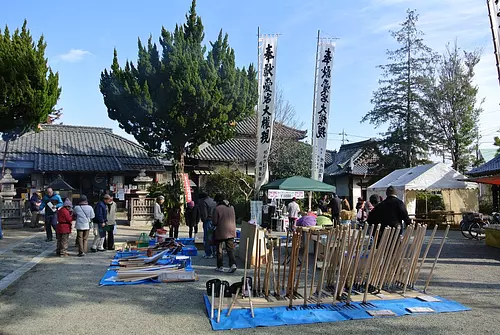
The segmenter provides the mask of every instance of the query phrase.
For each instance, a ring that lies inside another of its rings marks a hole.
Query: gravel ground
[[[199,282],[115,287],[98,287],[97,283],[108,266],[111,253],[97,253],[84,258],[47,258],[0,295],[0,334],[150,334],[175,332],[182,334],[201,334],[212,333],[202,299],[205,282],[209,279],[222,276],[214,272],[214,260],[203,260],[200,256],[194,257],[193,262],[200,276]],[[500,334],[500,325],[494,316],[498,315],[500,291],[500,249],[486,247],[483,242],[465,240],[458,232],[450,232],[449,239],[444,248],[429,291],[462,303],[472,308],[469,312],[370,320],[352,321],[324,324],[262,328],[233,331],[233,333],[274,334],[287,334],[291,332],[313,334],[337,333],[344,334],[378,334],[387,333],[410,334]],[[120,229],[121,239],[137,236],[137,229]],[[226,275],[228,281],[232,283],[243,274],[239,269],[236,274]],[[437,250],[437,244],[431,248],[431,257]],[[428,271],[429,263],[423,271]]]

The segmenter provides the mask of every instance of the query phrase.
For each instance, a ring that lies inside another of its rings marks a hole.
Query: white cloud
[[[74,63],[81,61],[87,56],[92,55],[93,54],[88,51],[80,49],[71,49],[70,51],[64,54],[59,55],[58,58],[59,59],[63,61]]]

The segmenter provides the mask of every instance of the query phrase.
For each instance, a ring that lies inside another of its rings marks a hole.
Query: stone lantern
[[[12,202],[13,199],[16,194],[16,191],[14,186],[18,181],[13,178],[11,174],[11,170],[10,169],[6,169],[4,175],[2,179],[0,179],[1,189],[0,195],[2,196],[4,202]]]
[[[139,174],[135,179],[134,177],[134,182],[137,186],[137,189],[135,193],[139,196],[140,199],[144,199],[148,193],[148,188],[151,184],[153,180],[153,178],[147,176],[144,169],[142,169]]]

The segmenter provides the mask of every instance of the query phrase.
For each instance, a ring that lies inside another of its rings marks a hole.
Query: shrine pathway
[[[221,274],[214,272],[215,260],[205,260],[201,256],[193,257],[193,263],[200,278],[199,282],[150,285],[99,287],[98,283],[114,254],[109,252],[104,252],[81,257],[60,258],[49,255],[0,294],[0,335],[32,334],[94,334],[103,333],[108,335],[173,333],[186,334],[213,334],[204,307],[202,296],[205,291],[205,283],[208,279],[217,278],[225,279],[232,283],[242,277],[243,270],[239,270],[234,274]],[[500,250],[485,246],[484,242],[465,240],[459,232],[451,232],[444,248],[429,291],[447,298],[455,300],[472,308],[469,312],[428,315],[415,317],[385,318],[324,324],[249,329],[230,332],[245,334],[358,334],[498,334],[498,323],[497,316],[500,309]],[[147,231],[149,227],[133,228],[119,226],[117,241],[137,238],[141,231]],[[435,242],[430,252],[430,258],[436,253],[439,245]],[[76,254],[75,248],[70,239],[70,252]],[[425,271],[429,270],[431,264],[426,264]],[[183,228],[181,236],[188,235]]]

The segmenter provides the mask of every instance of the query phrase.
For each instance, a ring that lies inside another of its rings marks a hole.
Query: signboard
[[[183,176],[183,183],[184,191],[186,199],[186,202],[191,202],[192,200],[191,190],[190,181],[188,173],[184,173]]]
[[[263,202],[261,201],[251,201],[251,214],[250,219],[255,221],[256,226],[257,225],[261,225],[262,223],[262,212]]]
[[[331,97],[331,77],[332,67],[335,45],[335,43],[329,40],[322,40],[319,45],[315,77],[316,78],[315,97],[313,115],[313,125],[312,142],[313,146],[311,179],[323,181],[324,166],[327,143],[327,137],[329,118],[329,113]]]
[[[305,198],[304,191],[297,191],[277,190],[268,190],[268,198],[271,199],[293,199],[291,198],[303,199]]]

